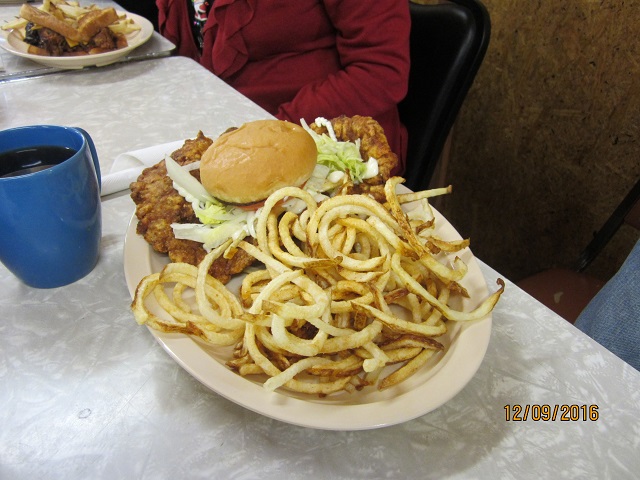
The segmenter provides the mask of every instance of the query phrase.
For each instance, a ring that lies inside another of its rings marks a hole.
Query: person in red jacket
[[[298,123],[302,118],[310,124],[318,116],[330,118],[342,115],[365,115],[375,118],[384,129],[391,148],[399,156],[401,167],[394,174],[403,174],[407,139],[406,129],[400,122],[397,105],[406,95],[410,63],[409,54],[410,20],[408,2],[400,0],[291,0],[157,0],[160,33],[177,45],[177,54],[193,58],[240,92],[278,118]]]

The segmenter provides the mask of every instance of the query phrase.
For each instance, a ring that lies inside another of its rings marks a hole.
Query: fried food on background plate
[[[144,170],[137,180],[131,184],[131,197],[136,205],[136,215],[138,219],[137,233],[143,236],[155,251],[168,254],[170,262],[182,262],[197,266],[207,253],[200,243],[188,240],[176,239],[171,226],[172,223],[198,223],[191,205],[173,187],[173,182],[167,175],[164,159],[157,164]],[[360,116],[348,117],[342,116],[330,120],[338,139],[343,141],[361,139],[360,150],[364,160],[373,157],[378,160],[379,173],[376,177],[369,179],[358,185],[350,184],[340,193],[368,193],[379,201],[384,201],[384,183],[390,177],[390,173],[397,163],[397,157],[390,149],[381,126],[373,118]],[[256,260],[241,249],[236,249],[235,255],[228,259],[221,257],[214,262],[209,273],[223,283],[227,283],[233,275],[241,272]],[[213,142],[200,131],[196,138],[186,140],[183,146],[170,155],[179,165],[186,165],[198,161]],[[309,126],[319,133],[325,133],[327,129],[313,124]],[[190,173],[199,180],[199,170],[195,169]]]
[[[76,2],[68,2],[64,0],[47,1],[37,8],[25,2],[20,9],[20,16],[14,20],[4,23],[0,28],[7,31],[14,31],[27,44],[27,53],[36,55],[61,57],[100,54],[124,48],[129,45],[127,35],[141,30],[141,26],[125,14],[117,12],[113,7],[101,8],[93,4],[83,7]]]

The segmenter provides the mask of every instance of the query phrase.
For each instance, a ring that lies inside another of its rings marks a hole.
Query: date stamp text
[[[508,404],[504,406],[505,414],[505,418],[507,422],[514,421],[554,421],[575,422],[580,421],[584,422],[591,421],[597,421],[599,417],[598,405],[558,404],[553,405],[547,404]]]

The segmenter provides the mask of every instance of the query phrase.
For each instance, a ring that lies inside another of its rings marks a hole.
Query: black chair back
[[[407,128],[409,137],[407,158],[406,185],[415,191],[427,188],[452,126],[485,55],[490,40],[490,17],[484,5],[477,0],[453,0],[447,3],[426,5],[409,3],[412,22],[410,42],[411,66],[408,93],[399,106],[400,118]]]
[[[586,248],[582,251],[574,269],[579,272],[584,271],[594,260],[618,231],[623,224],[628,224],[640,231],[640,177],[634,185],[599,230],[595,233],[593,238]]]

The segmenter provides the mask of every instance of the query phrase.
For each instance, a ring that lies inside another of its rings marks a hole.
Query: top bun
[[[201,183],[210,194],[224,202],[238,204],[249,204],[264,200],[272,193],[281,188],[289,186],[301,186],[309,179],[317,163],[317,147],[311,135],[300,126],[290,122],[278,120],[260,120],[247,123],[236,129],[223,134],[214,141],[201,158],[200,171]]]

